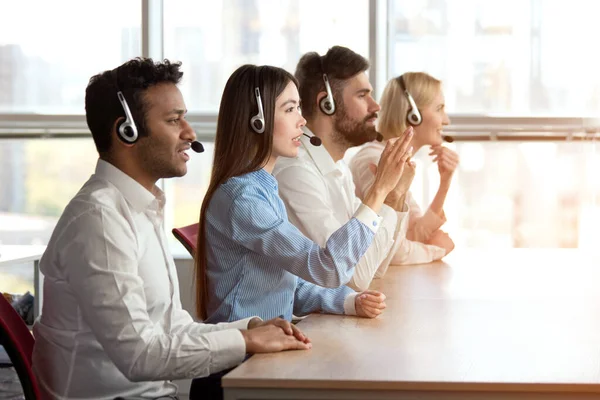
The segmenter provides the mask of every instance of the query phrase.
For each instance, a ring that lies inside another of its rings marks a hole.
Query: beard
[[[377,113],[370,114],[363,119],[359,121],[349,118],[344,106],[340,104],[335,117],[334,128],[334,140],[338,143],[344,144],[348,147],[354,147],[359,146],[376,139],[378,134],[374,126],[367,123],[369,119],[377,117]]]
[[[140,157],[140,161],[143,165],[145,170],[152,176],[160,179],[164,178],[181,177],[185,175],[187,171],[187,165],[176,159],[170,151],[168,151],[169,147],[166,143],[150,140],[149,138],[143,137],[138,141],[138,145]]]

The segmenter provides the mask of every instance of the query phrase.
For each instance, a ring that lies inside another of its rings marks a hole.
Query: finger
[[[282,345],[283,343],[284,350],[307,350],[311,348],[312,348],[312,343],[306,343],[298,340],[293,337],[287,336],[283,342]]]
[[[382,303],[385,301],[385,297],[382,292],[382,294],[380,295],[364,294],[359,297],[361,303],[371,303],[373,304],[378,303]]]
[[[400,156],[404,155],[407,151],[411,142],[413,135],[413,128],[409,126],[401,138],[401,142],[395,144],[391,157],[397,161],[400,161]]]
[[[386,295],[383,293],[377,290],[367,289],[361,293],[361,297],[363,295],[368,295],[377,296],[384,300],[386,299]]]
[[[374,318],[382,313],[382,311],[378,309],[365,308],[363,310],[365,314],[366,315],[370,318]]]
[[[360,305],[367,307],[371,307],[380,308],[379,306],[380,304],[384,304],[383,308],[385,308],[385,302],[382,298],[373,296],[372,297],[366,298],[359,298],[359,301]]]
[[[299,340],[305,342],[307,339],[305,335],[294,325],[291,325],[291,328],[293,332],[293,336],[297,338]]]
[[[273,320],[273,324],[280,327],[287,335],[293,335],[293,331],[290,322],[282,319],[281,318],[277,318]]]
[[[443,167],[449,170],[454,171],[456,166],[456,165],[451,163],[447,161],[443,161],[442,163]]]
[[[389,157],[392,152],[393,148],[394,148],[395,144],[399,138],[393,138],[389,140],[388,140],[382,153],[382,159],[385,160]]]
[[[444,152],[443,154],[442,152],[444,159],[450,160],[448,161],[458,162],[458,156],[456,153],[448,152]]]
[[[361,306],[365,309],[369,308],[370,309],[378,309],[382,310],[386,308],[387,306],[385,302],[381,301],[377,301],[361,300]]]

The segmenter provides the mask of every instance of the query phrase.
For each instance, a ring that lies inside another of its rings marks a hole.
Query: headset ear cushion
[[[329,115],[333,114],[334,108],[334,107],[331,101],[328,97],[324,97],[320,102],[320,107],[323,112],[328,115]]]
[[[410,110],[407,117],[409,123],[414,126],[420,125],[421,121],[421,118],[419,113],[414,111],[415,110]]]
[[[138,138],[137,132],[133,126],[124,121],[117,125],[117,134],[119,138],[125,143],[132,144],[136,142]]]
[[[133,129],[129,126],[124,126],[123,129],[124,136],[126,136],[129,140],[133,139],[134,134]]]

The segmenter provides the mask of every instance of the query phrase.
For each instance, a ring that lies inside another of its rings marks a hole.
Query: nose
[[[305,118],[301,115],[299,115],[298,125],[296,126],[300,127],[304,127],[305,126],[307,122]]]
[[[444,113],[444,118],[442,122],[443,125],[449,125],[451,121],[447,113],[445,111]]]
[[[182,119],[183,123],[181,137],[185,139],[186,141],[190,141],[191,142],[196,140],[196,134],[194,130],[188,122],[187,120]]]
[[[369,112],[372,113],[378,112],[381,110],[381,106],[371,97],[370,98]]]

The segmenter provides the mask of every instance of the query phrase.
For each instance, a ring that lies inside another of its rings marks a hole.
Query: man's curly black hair
[[[92,134],[97,150],[101,157],[106,156],[111,148],[111,131],[116,120],[126,116],[117,96],[117,92],[121,90],[127,102],[137,128],[140,137],[148,135],[146,120],[148,109],[144,96],[147,89],[161,83],[168,83],[179,84],[183,74],[180,70],[181,62],[174,63],[167,60],[160,62],[155,62],[150,58],[135,58],[112,70],[108,70],[94,76],[90,80],[86,89],[85,106],[87,124]]]

